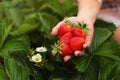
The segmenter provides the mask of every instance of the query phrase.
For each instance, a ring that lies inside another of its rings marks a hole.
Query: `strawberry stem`
[[[78,28],[81,28],[83,32],[84,31],[85,33],[89,32],[87,31],[90,30],[87,26],[87,25],[84,21],[80,22],[82,23],[78,22]]]
[[[65,22],[68,26],[72,26],[73,25],[71,21],[67,20]]]
[[[87,23],[86,25],[83,20],[80,24],[80,22],[78,23],[81,28],[83,29],[87,27]]]
[[[62,45],[59,41],[52,46],[54,53],[55,54],[61,54],[61,47]]]

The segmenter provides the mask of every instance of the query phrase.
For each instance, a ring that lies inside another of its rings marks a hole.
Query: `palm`
[[[94,31],[93,23],[91,21],[83,20],[82,20],[77,17],[69,17],[71,18],[67,18],[57,24],[52,30],[51,34],[53,35],[57,35],[58,33],[58,29],[61,24],[64,23],[65,20],[68,20],[73,23],[77,23],[83,21],[87,24],[88,24],[88,28],[90,29],[86,36],[86,40],[83,46],[85,48],[89,47],[91,43]],[[76,56],[80,56],[83,55],[83,52],[79,51],[77,51],[73,54]],[[71,56],[69,55],[68,55],[64,57],[64,60],[65,62],[69,60],[70,58],[71,60]]]

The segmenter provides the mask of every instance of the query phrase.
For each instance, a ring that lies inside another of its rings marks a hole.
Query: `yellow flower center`
[[[40,59],[41,58],[37,57],[36,56],[35,61],[39,61]]]
[[[42,52],[43,50],[41,47],[40,51]]]

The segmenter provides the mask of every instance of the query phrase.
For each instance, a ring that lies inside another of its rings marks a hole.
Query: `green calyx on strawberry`
[[[53,48],[52,53],[53,55],[57,55],[61,54],[61,49],[62,43],[61,45],[59,41],[53,45],[52,48]]]
[[[52,45],[53,49],[53,52],[52,50],[53,54],[57,54],[63,57],[64,57],[73,53],[68,44],[60,42],[57,42],[53,47]]]
[[[88,25],[83,22],[85,21],[83,21],[80,23],[79,21],[77,27],[81,29],[86,35],[87,33],[90,29],[86,26]]]

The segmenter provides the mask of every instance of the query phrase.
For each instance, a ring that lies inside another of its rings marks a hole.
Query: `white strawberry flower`
[[[32,61],[35,62],[41,62],[42,60],[42,56],[39,54],[34,55],[32,57]]]
[[[47,50],[47,48],[45,47],[37,47],[35,51],[40,52],[46,52]]]

